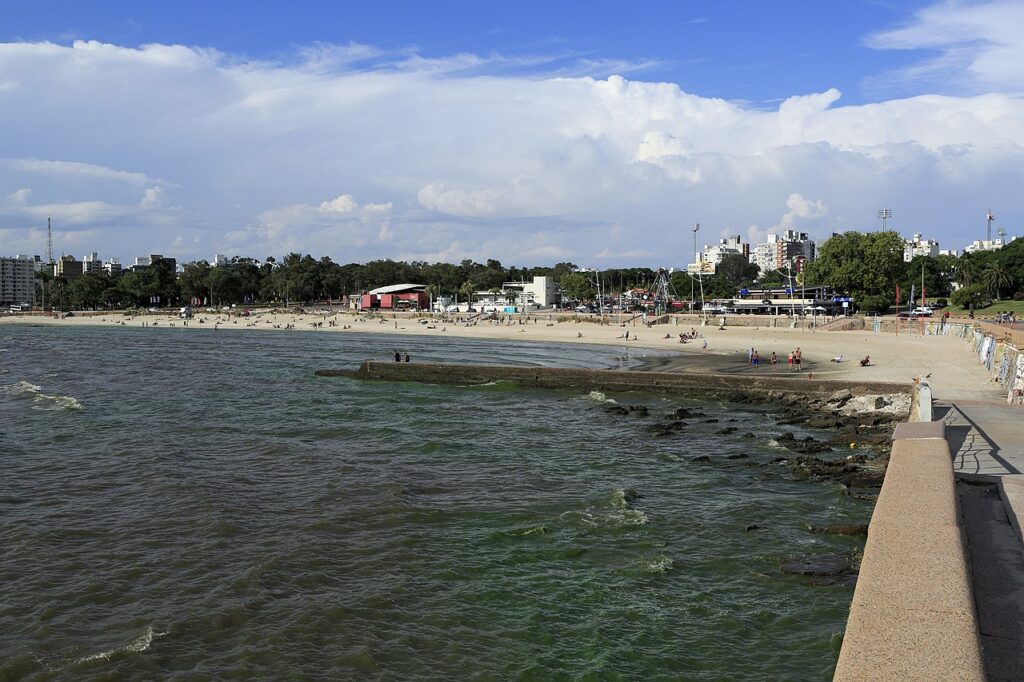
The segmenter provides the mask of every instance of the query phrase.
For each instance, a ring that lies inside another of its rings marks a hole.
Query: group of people
[[[787,359],[788,367],[790,371],[800,371],[802,364],[802,352],[799,346],[793,351],[789,352]],[[752,368],[756,370],[762,362],[758,352],[755,348],[751,347],[748,351],[748,363]],[[777,354],[773,351],[767,360],[774,372],[777,367],[779,359]]]
[[[1014,312],[1010,311],[1006,312],[1001,312],[996,315],[996,322],[1000,324],[1008,324],[1011,326],[1015,324],[1017,320]]]
[[[397,362],[406,362],[406,363],[410,362],[410,357],[408,352],[405,352],[403,357],[403,354],[396,350],[394,353],[394,361]]]

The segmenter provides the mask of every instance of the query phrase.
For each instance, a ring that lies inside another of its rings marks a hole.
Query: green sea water
[[[690,399],[520,390],[505,384],[464,388],[314,377],[316,368],[354,366],[365,357],[388,358],[399,342],[417,360],[609,367],[635,362],[611,349],[315,333],[0,327],[0,679],[290,679],[429,680],[581,679],[806,680],[831,678],[852,594],[850,585],[816,586],[779,570],[787,557],[859,549],[859,539],[809,534],[807,525],[866,523],[871,503],[849,498],[837,485],[790,480],[771,438],[784,431],[769,409]],[[705,413],[678,435],[656,438],[647,431],[657,415],[681,406]],[[608,400],[648,406],[648,419],[608,415]],[[708,454],[710,465],[690,461]]]

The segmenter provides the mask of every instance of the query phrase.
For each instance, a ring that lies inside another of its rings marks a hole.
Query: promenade
[[[941,395],[935,404],[935,418],[944,422],[956,479],[986,673],[991,680],[1024,680],[1024,541],[1021,530],[1024,520],[1024,410],[1019,406],[1008,406],[1001,392],[993,388]]]

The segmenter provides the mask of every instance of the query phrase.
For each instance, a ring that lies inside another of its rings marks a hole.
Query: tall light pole
[[[887,208],[882,208],[877,211],[877,216],[882,222],[882,231],[887,231],[887,220],[892,218],[892,210]]]
[[[994,220],[994,216],[990,209],[986,215],[987,229],[987,241],[991,242],[991,236],[992,224]]]
[[[695,260],[695,264],[698,264],[698,275],[699,273],[699,266],[700,260],[697,255],[697,234],[700,228],[699,223],[696,223],[693,229],[694,250],[693,251]],[[694,299],[695,295],[693,279],[691,275],[691,295],[690,312],[693,312]]]

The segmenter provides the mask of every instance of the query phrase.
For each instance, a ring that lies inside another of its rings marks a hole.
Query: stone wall
[[[846,388],[855,395],[882,394],[909,394],[912,389],[910,384],[837,380],[812,380],[794,377],[754,377],[747,375],[732,375],[511,366],[381,362],[367,360],[356,370],[318,370],[316,374],[322,376],[348,376],[370,380],[409,381],[449,385],[468,385],[507,380],[523,387],[536,388],[610,391],[614,392],[637,391],[687,395],[697,392],[722,394],[767,395],[772,392],[826,395]]]

